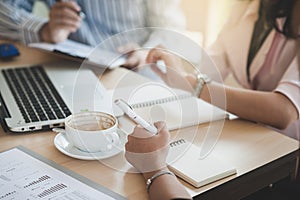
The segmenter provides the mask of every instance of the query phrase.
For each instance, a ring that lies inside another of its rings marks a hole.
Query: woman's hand
[[[134,43],[128,43],[127,45],[121,46],[117,48],[118,52],[122,54],[126,54],[127,55],[127,59],[125,63],[121,66],[128,68],[129,69],[136,69],[139,67],[144,65],[146,57],[147,57],[148,51],[139,46],[138,44]]]
[[[167,164],[166,163],[166,158],[168,153],[169,147],[169,141],[170,135],[165,123],[163,122],[156,122],[155,125],[158,130],[158,135],[153,135],[143,128],[137,126],[132,134],[128,136],[128,141],[125,146],[126,150],[125,156],[128,162],[132,164],[136,169],[142,173],[146,174],[150,172],[150,173],[161,169],[166,168]]]
[[[194,90],[194,86],[196,81],[195,79],[195,75],[192,74],[187,72],[187,71],[184,67],[182,60],[180,57],[170,53],[165,48],[161,46],[157,46],[157,47],[151,50],[150,51],[146,59],[146,62],[152,64],[152,69],[165,83],[171,87],[182,89],[191,92],[195,91]],[[155,65],[157,61],[161,61],[159,60],[163,60],[166,66],[166,71],[164,72],[156,65]]]

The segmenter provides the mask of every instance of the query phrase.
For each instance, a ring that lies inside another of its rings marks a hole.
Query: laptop
[[[89,69],[84,69],[80,68],[80,63],[68,61],[40,65],[13,67],[4,67],[0,69],[0,99],[1,123],[6,131],[19,133],[46,130],[56,127],[63,127],[65,118],[73,113],[82,112],[90,110],[95,111],[102,111],[112,113],[111,104],[111,99],[106,95],[107,91],[101,83],[96,75]]]

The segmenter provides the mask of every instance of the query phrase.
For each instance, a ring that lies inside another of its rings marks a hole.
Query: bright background
[[[181,6],[184,13],[186,17],[187,26],[186,27],[188,35],[197,42],[205,47],[212,43],[215,39],[219,31],[227,17],[230,9],[230,6],[233,0],[181,0]],[[47,17],[47,9],[41,2],[37,1],[34,11],[37,15]]]
[[[219,32],[227,18],[229,14],[231,6],[234,0],[181,0],[181,7],[184,14],[186,18],[186,29],[185,34],[204,48],[210,45],[216,38]],[[48,14],[47,9],[41,2],[37,1],[36,5],[33,12],[40,16],[47,17]],[[229,76],[224,83],[234,86],[238,86],[233,77]]]
[[[182,9],[186,17],[187,25],[187,30],[189,31],[201,33],[203,38],[203,45],[206,46],[212,43],[216,39],[217,35],[228,16],[230,9],[233,0],[181,0]]]

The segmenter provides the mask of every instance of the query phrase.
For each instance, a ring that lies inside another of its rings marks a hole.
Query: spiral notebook
[[[146,120],[152,123],[156,121],[165,121],[169,130],[172,130],[200,124],[223,119],[228,118],[227,112],[202,100],[183,90],[171,88],[159,83],[151,83],[153,82],[140,85],[121,88],[109,91],[112,98],[112,102],[116,99],[122,98],[129,103],[136,113]],[[113,106],[114,114],[120,117],[123,113],[117,106]]]
[[[167,162],[170,170],[172,171],[179,177],[192,185],[197,188],[221,179],[232,175],[236,174],[236,168],[229,163],[225,160],[221,158],[221,155],[218,155],[213,152],[209,153],[206,157],[201,157],[200,148],[193,144],[183,139],[179,139],[170,143],[170,150],[167,158]]]

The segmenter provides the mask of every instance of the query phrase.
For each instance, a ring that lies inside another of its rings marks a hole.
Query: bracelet
[[[147,179],[146,184],[146,188],[148,193],[150,188],[150,187],[154,180],[160,176],[168,174],[169,175],[175,176],[173,172],[169,171],[160,171],[158,172],[151,177],[152,178]]]
[[[202,90],[204,85],[211,82],[211,80],[206,74],[198,73],[196,77],[196,85],[194,91],[194,96],[199,97],[200,94]]]

